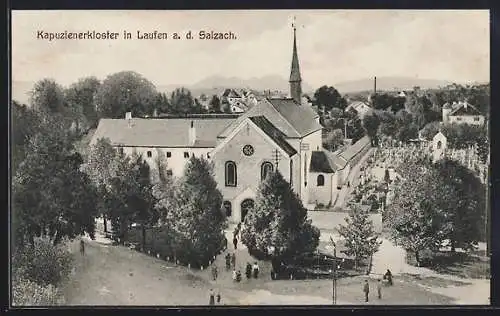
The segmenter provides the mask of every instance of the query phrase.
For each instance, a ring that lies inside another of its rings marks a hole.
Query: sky
[[[291,17],[296,16],[298,51],[302,77],[311,86],[331,85],[336,83],[374,77],[396,76],[446,80],[457,82],[489,81],[490,57],[489,12],[485,10],[439,11],[391,10],[279,10],[269,11],[258,10],[254,11],[12,11],[12,80],[32,82],[49,77],[64,85],[68,85],[83,77],[94,76],[102,79],[113,73],[126,70],[136,71],[157,85],[169,85],[174,84],[191,85],[210,76],[237,77],[244,79],[274,75],[288,79],[291,61],[293,35]],[[231,31],[237,35],[237,40],[139,40],[134,38],[137,31],[150,32],[154,31],[183,34],[189,30],[196,34],[201,30]],[[37,31],[66,32],[104,31],[120,32],[120,38],[116,40],[55,40],[51,42],[37,38]],[[123,40],[122,35],[124,29],[133,33],[133,40]]]

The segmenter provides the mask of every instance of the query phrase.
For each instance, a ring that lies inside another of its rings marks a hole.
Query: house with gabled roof
[[[461,102],[445,103],[442,108],[442,119],[444,124],[466,124],[482,126],[485,122],[485,117],[477,108],[466,101]]]

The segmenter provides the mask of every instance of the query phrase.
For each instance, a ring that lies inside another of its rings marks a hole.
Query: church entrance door
[[[241,202],[241,222],[243,222],[246,215],[247,215],[248,211],[252,209],[254,206],[254,201],[251,199],[246,199]]]

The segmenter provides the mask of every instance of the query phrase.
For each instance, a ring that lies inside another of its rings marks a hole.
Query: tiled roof
[[[91,145],[100,138],[108,138],[113,145],[136,147],[142,146],[147,147],[216,147],[217,135],[234,121],[234,118],[176,118],[152,119],[132,118],[129,123],[126,119],[101,119],[91,142]],[[196,139],[194,145],[189,143],[189,132],[191,121],[193,121],[196,132]]]
[[[311,160],[309,170],[311,172],[332,173],[333,173],[337,170],[333,168],[332,167],[331,163],[327,156],[327,154],[323,151],[313,151],[311,155]]]
[[[480,111],[476,108],[468,103],[464,102],[460,103],[459,103],[457,107],[451,111],[450,115],[453,116],[457,116],[476,115],[481,115]]]
[[[363,106],[363,105],[370,108],[371,109],[370,105],[366,102],[360,101],[354,101],[347,106],[346,110],[349,110],[351,108],[356,109],[354,110],[359,111],[358,108]]]
[[[285,135],[278,129],[268,120],[263,116],[255,116],[248,118],[255,124],[263,131],[281,148],[290,156],[296,154],[297,152],[285,139]]]
[[[322,126],[315,121],[318,116],[311,107],[303,106],[296,103],[291,99],[268,99],[266,98],[258,103],[241,116],[218,136],[223,138],[227,137],[232,130],[248,117],[255,116],[265,116],[272,124],[286,135],[286,137],[292,137],[296,138],[303,137],[315,131],[321,130]]]
[[[357,141],[357,142],[350,146],[348,146],[346,150],[339,154],[340,157],[348,161],[350,160],[363,149],[363,148],[371,143],[370,139],[368,136],[364,136],[364,137]]]

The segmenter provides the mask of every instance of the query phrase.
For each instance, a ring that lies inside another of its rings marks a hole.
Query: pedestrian
[[[253,269],[253,276],[256,280],[258,278],[259,268],[258,264],[256,263],[258,262],[254,262]]]
[[[239,269],[236,273],[236,281],[239,283],[241,280],[241,272]]]
[[[246,268],[246,275],[247,279],[250,279],[252,276],[252,265],[248,262],[247,261]]]
[[[230,270],[231,266],[231,256],[228,252],[225,257],[226,269],[228,271]]]
[[[377,288],[378,299],[381,299],[382,297],[382,284],[380,279],[378,279]]]
[[[212,267],[212,275],[213,281],[216,281],[217,280],[218,272],[217,266],[214,264]]]
[[[365,302],[368,302],[369,289],[369,285],[368,280],[365,280],[364,287],[363,286],[363,291],[365,295]]]
[[[83,240],[80,240],[80,252],[82,256],[85,255],[85,244]]]
[[[392,286],[393,285],[392,274],[390,270],[388,268],[384,276],[384,279],[386,279],[388,284],[388,285]]]
[[[234,249],[237,250],[238,238],[237,240],[236,234],[233,239],[233,241]]]
[[[235,269],[236,263],[236,257],[235,253],[232,253],[231,260],[231,264],[233,268],[234,269]]]
[[[233,269],[232,273],[232,277],[233,281],[236,281],[237,279],[237,273],[235,269]]]
[[[219,290],[216,297],[217,301],[217,304],[220,304],[221,300],[221,297],[220,290]]]
[[[215,305],[215,294],[213,290],[214,289],[210,289],[209,296],[209,305]]]

